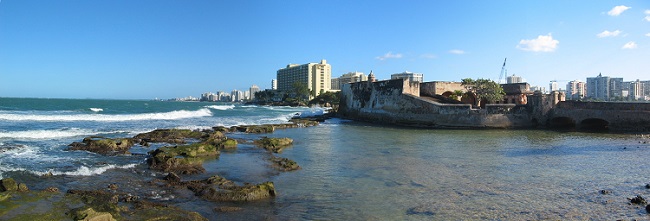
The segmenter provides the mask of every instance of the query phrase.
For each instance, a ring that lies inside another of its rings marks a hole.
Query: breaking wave
[[[226,110],[233,109],[236,107],[233,105],[210,105],[209,106],[205,106],[203,107],[213,109],[220,110]]]
[[[95,135],[103,132],[98,132],[90,130],[85,129],[73,128],[68,129],[44,130],[15,131],[10,131],[6,132],[4,131],[0,131],[0,139],[4,138],[25,139],[49,139],[71,137],[82,136]]]
[[[51,175],[56,176],[62,175],[75,176],[88,176],[101,174],[111,169],[126,169],[133,168],[139,164],[129,164],[120,166],[120,165],[107,164],[103,166],[97,167],[93,167],[81,166],[73,171],[63,171],[51,170],[43,172],[44,171],[33,171],[22,168],[11,168],[0,166],[0,172],[18,172],[22,171],[30,173],[39,176]],[[2,178],[2,174],[0,174],[0,178]]]
[[[205,117],[212,116],[211,110],[204,108],[194,111],[183,110],[160,113],[129,114],[125,115],[88,114],[64,115],[29,114],[14,114],[10,113],[4,114],[0,114],[0,120],[19,121],[88,121],[109,122],[128,121],[151,120],[170,120]]]
[[[100,112],[104,110],[101,108],[90,108],[88,109],[94,112]]]

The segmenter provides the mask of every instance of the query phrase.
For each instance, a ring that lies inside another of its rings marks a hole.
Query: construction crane
[[[504,61],[500,74],[499,79],[497,83],[500,84],[502,83],[502,79],[507,75],[507,70],[505,69],[507,58],[507,56],[504,60]]]

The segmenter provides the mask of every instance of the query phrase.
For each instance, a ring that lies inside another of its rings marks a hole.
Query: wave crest
[[[207,106],[203,106],[206,108],[214,109],[219,110],[226,110],[233,109],[236,107],[233,105],[209,105]]]
[[[194,111],[183,110],[159,113],[130,114],[124,115],[89,114],[61,115],[25,114],[0,114],[0,120],[17,121],[90,121],[109,122],[128,121],[151,120],[173,120],[191,118],[195,118],[212,116],[212,112],[208,109],[204,108]]]

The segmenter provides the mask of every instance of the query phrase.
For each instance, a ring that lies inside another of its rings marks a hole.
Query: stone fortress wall
[[[461,89],[457,82],[411,82],[407,79],[397,79],[374,82],[360,82],[344,85],[341,89],[341,99],[339,114],[345,118],[379,123],[421,127],[440,128],[532,128],[541,127],[582,128],[595,128],[625,131],[650,131],[650,103],[575,102],[564,101],[562,93],[554,92],[547,94],[537,92],[529,96],[527,105],[503,104],[488,104],[481,108],[476,108],[469,104],[449,104],[437,102],[426,97],[433,95]]]

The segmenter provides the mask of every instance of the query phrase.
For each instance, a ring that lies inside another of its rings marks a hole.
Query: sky
[[[598,76],[623,77],[625,81],[650,80],[650,0],[613,1],[571,0],[525,1],[503,0],[486,0],[322,1],[300,0],[256,1],[223,0],[215,1],[121,0],[99,1],[57,0],[0,0],[0,97],[131,99],[171,98],[191,96],[197,97],[206,92],[245,90],[254,84],[263,89],[269,89],[278,69],[294,64],[316,63],[323,59],[332,65],[333,78],[355,70],[367,74],[371,71],[380,79],[389,79],[391,74],[407,71],[424,74],[424,81],[459,81],[463,78],[485,78],[498,81],[505,57],[507,74],[521,76],[532,85],[548,87],[549,81],[556,80],[563,89],[568,81]]]

